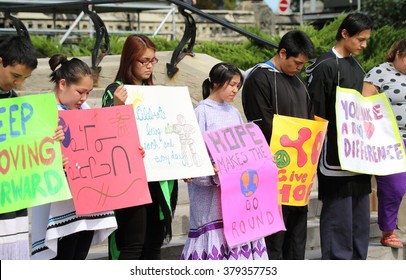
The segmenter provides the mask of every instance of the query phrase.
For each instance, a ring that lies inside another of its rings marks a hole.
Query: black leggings
[[[146,229],[146,208],[145,204],[140,206],[137,206],[119,209],[115,210],[115,215],[117,223],[117,229],[114,233],[114,235],[109,237],[109,246],[115,239],[115,243],[119,252],[118,259],[125,260],[140,260],[142,255],[144,244]],[[111,254],[111,247],[109,251]]]
[[[158,203],[152,203],[146,205],[147,211],[147,222],[146,235],[145,239],[143,252],[142,257],[143,260],[161,260],[161,247],[163,243],[164,235],[163,233],[164,229],[164,221],[160,221],[160,212]]]
[[[115,214],[117,223],[117,230],[109,238],[109,259],[113,259],[111,245],[115,242],[118,251],[118,260],[160,260],[161,248],[163,240],[163,223],[159,217],[159,205],[155,203],[145,205],[137,206],[120,209],[115,210]]]
[[[63,237],[58,239],[58,243],[57,256],[53,260],[85,260],[88,254],[90,248],[94,233],[94,231],[81,231]]]

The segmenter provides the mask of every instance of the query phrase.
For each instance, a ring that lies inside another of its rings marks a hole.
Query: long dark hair
[[[156,46],[147,36],[143,35],[131,35],[125,41],[121,55],[120,64],[119,69],[116,76],[116,80],[120,81],[125,84],[133,84],[135,79],[134,80],[133,66],[137,60],[141,58],[144,53],[146,49],[153,49],[156,53]],[[148,79],[144,80],[143,83],[147,85],[153,85],[152,74]]]
[[[227,83],[231,81],[234,76],[239,75],[241,80],[240,81],[239,89],[241,88],[244,79],[242,74],[240,70],[235,66],[229,63],[222,62],[213,66],[209,74],[209,78],[203,81],[202,85],[202,89],[203,99],[206,99],[210,94],[213,89],[215,83],[221,88]]]
[[[51,57],[49,61],[49,65],[52,71],[50,75],[50,81],[57,85],[61,79],[65,79],[68,86],[72,84],[75,84],[81,80],[85,76],[92,76],[92,72],[90,68],[86,63],[79,59],[75,58],[68,60],[66,56],[62,54],[56,54]]]

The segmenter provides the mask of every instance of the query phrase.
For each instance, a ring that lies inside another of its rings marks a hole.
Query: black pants
[[[85,260],[88,254],[90,248],[94,233],[94,231],[80,231],[64,237],[58,239],[58,245],[57,256],[53,260]]]
[[[283,205],[282,207],[283,217],[286,229],[286,231],[281,231],[264,238],[267,246],[268,258],[271,260],[304,260],[307,235],[307,216],[308,206],[287,206]]]
[[[370,203],[369,194],[353,196],[342,198],[323,198],[323,202],[320,219],[320,235],[322,259],[333,260],[365,260],[367,257],[370,232]]]
[[[114,234],[109,237],[109,246],[115,242],[118,252],[118,259],[123,260],[159,260],[161,255],[161,248],[163,240],[163,222],[160,221],[159,210],[159,205],[155,203],[145,205],[137,206],[114,210],[118,227]],[[112,259],[112,247],[109,250],[109,258]]]
[[[164,236],[163,232],[164,226],[164,222],[160,220],[160,212],[158,203],[153,203],[146,205],[147,213],[147,220],[146,235],[145,239],[143,252],[142,257],[143,260],[161,260],[161,247],[163,243]]]
[[[146,208],[146,205],[137,206],[114,210],[117,223],[117,229],[114,233],[114,235],[109,237],[109,246],[111,242],[115,243],[119,252],[118,259],[125,260],[138,260],[142,259],[142,254],[144,245],[146,230],[146,223],[147,219],[146,212]],[[109,252],[111,253],[113,249],[110,247]]]

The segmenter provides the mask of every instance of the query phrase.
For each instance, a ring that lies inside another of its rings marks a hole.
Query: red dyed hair
[[[153,49],[156,53],[156,46],[147,36],[143,35],[131,35],[125,41],[121,55],[120,64],[119,69],[116,76],[116,81],[118,80],[126,84],[134,84],[135,77],[133,71],[133,66],[142,56],[147,49]],[[143,84],[149,85],[153,85],[152,74],[147,80],[143,80]]]

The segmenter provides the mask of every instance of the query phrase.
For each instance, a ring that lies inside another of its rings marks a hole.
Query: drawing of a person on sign
[[[192,166],[193,164],[196,166],[201,166],[201,162],[196,151],[194,143],[193,135],[195,132],[193,125],[186,123],[185,118],[181,113],[177,117],[177,124],[173,124],[173,132],[179,135],[179,137],[183,159],[182,163],[186,166]]]

